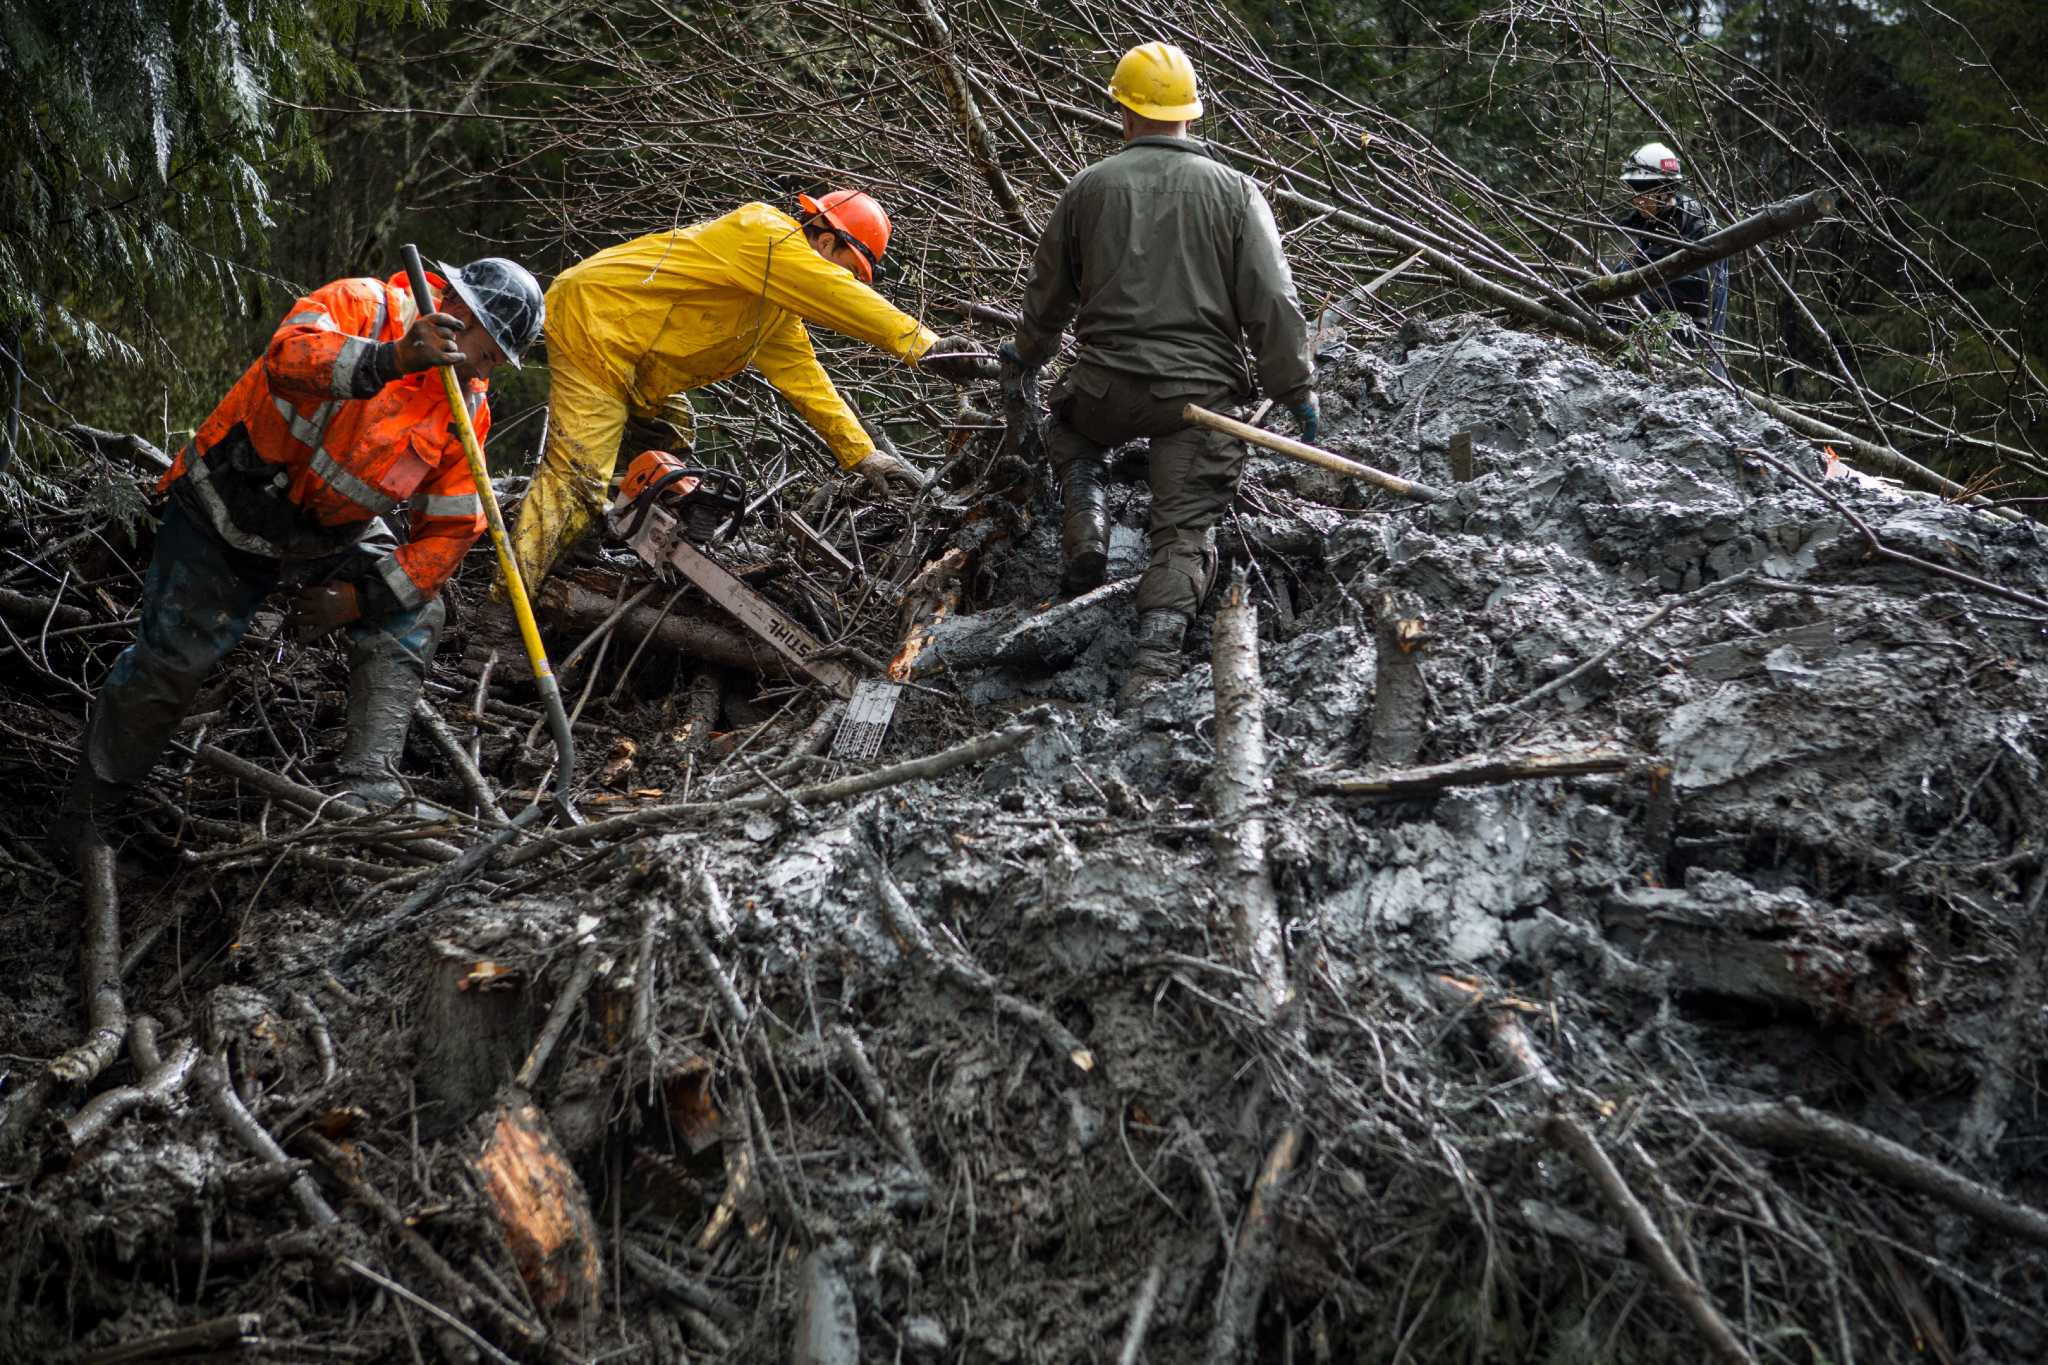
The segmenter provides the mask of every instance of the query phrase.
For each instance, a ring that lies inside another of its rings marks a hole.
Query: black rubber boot
[[[113,828],[133,803],[134,791],[128,785],[103,780],[94,773],[89,760],[82,756],[72,775],[63,800],[46,830],[46,843],[51,856],[63,869],[76,870],[81,856],[88,848],[113,842]]]
[[[1063,479],[1062,592],[1072,597],[1102,586],[1107,572],[1109,532],[1104,465],[1100,461],[1075,459],[1066,468]]]
[[[1118,710],[1130,708],[1160,686],[1180,676],[1183,670],[1182,645],[1190,617],[1171,610],[1148,610],[1139,615],[1138,648],[1126,680],[1118,695]]]

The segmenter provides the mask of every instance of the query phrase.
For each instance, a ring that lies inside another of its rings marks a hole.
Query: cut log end
[[[596,1312],[600,1280],[596,1227],[583,1186],[538,1108],[530,1103],[502,1105],[475,1166],[515,1261],[537,1305],[545,1311],[587,1316]]]

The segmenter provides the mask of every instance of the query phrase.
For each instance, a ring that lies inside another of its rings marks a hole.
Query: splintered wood
[[[536,1105],[502,1106],[476,1165],[508,1247],[538,1307],[580,1315],[595,1311],[599,1290],[597,1232],[584,1188]]]

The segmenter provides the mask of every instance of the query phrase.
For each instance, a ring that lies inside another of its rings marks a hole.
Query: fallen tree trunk
[[[1644,757],[1601,746],[1591,748],[1484,756],[1374,774],[1344,774],[1314,778],[1305,786],[1309,792],[1369,799],[1396,799],[1433,794],[1449,788],[1500,784],[1506,782],[1621,772],[1644,762]]]
[[[2038,1245],[2048,1246],[2048,1216],[2002,1191],[1986,1186],[1898,1143],[1833,1116],[1794,1102],[1698,1107],[1686,1111],[1720,1132],[1753,1144],[1796,1153],[1821,1153],[1853,1164],[1897,1184],[1932,1197],[1991,1226]]]
[[[787,666],[772,649],[726,624],[678,608],[664,616],[660,610],[643,606],[624,612],[615,629],[649,641],[652,647],[665,653],[779,677],[787,674]],[[568,632],[594,630],[612,615],[618,604],[608,597],[560,576],[552,578],[540,592],[536,607],[551,628]]]
[[[1266,1018],[1276,1014],[1287,997],[1286,966],[1277,900],[1266,862],[1266,823],[1262,813],[1269,800],[1263,697],[1259,666],[1256,612],[1241,569],[1217,613],[1213,635],[1216,755],[1211,781],[1217,819],[1210,839],[1219,864],[1221,897],[1230,909],[1239,946],[1256,983],[1256,1011]]]
[[[114,852],[95,832],[80,855],[80,874],[84,883],[83,990],[87,1027],[85,1041],[50,1063],[50,1075],[61,1083],[82,1084],[92,1081],[117,1057],[128,1031],[128,1017],[122,992],[119,902],[115,884]]]
[[[1757,213],[1644,266],[1593,278],[1573,287],[1568,294],[1581,302],[1595,304],[1617,300],[1655,289],[1758,244],[1819,220],[1835,210],[1839,197],[1834,188],[1825,188],[1776,202]]]

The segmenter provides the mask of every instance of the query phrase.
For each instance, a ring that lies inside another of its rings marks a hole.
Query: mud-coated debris
[[[860,1355],[855,1304],[851,1290],[839,1266],[837,1252],[819,1249],[806,1255],[799,1273],[801,1286],[790,1356],[793,1365],[857,1365]]]
[[[946,1351],[949,1341],[945,1328],[937,1319],[925,1315],[905,1319],[902,1330],[903,1343],[907,1352],[919,1359],[936,1359]]]
[[[315,973],[401,893],[361,892],[367,833],[316,845],[341,871],[291,861],[320,828],[271,822],[277,843],[123,907],[166,944],[127,984],[174,1049],[196,1039],[163,1005],[202,1019],[238,1091],[296,1162],[311,1120],[346,1108],[362,1178],[487,1301],[524,1289],[469,1175],[486,1113],[586,959],[592,979],[533,1095],[589,1199],[600,1268],[623,1247],[625,1303],[601,1272],[594,1356],[817,1360],[880,1359],[1101,1360],[1145,1305],[1142,1359],[1201,1360],[1228,1277],[1246,1358],[1447,1358],[1700,1360],[1700,1343],[1635,1260],[1610,1198],[1545,1139],[1559,1113],[1593,1136],[1709,1295],[1758,1342],[1808,1339],[1830,1357],[1886,1359],[1906,1295],[1968,1331],[1973,1359],[2041,1359],[2042,1256],[1863,1169],[1701,1127],[1700,1114],[1784,1098],[1934,1153],[1980,1109],[1969,1175],[2018,1205],[2048,1203],[2031,1156],[2048,1137],[2033,1094],[2041,994],[2009,965],[2041,954],[2041,815],[2048,798],[2048,640],[2019,605],[1878,557],[1842,513],[1744,451],[1799,467],[1811,448],[1720,392],[1613,368],[1572,345],[1461,317],[1388,340],[1359,327],[1321,372],[1327,440],[1377,466],[1448,485],[1451,437],[1472,433],[1475,477],[1437,505],[1399,505],[1263,454],[1217,536],[1221,582],[1244,575],[1265,740],[1254,800],[1227,817],[1218,803],[1212,626],[1190,629],[1182,677],[1124,716],[1107,707],[1130,660],[1132,600],[1057,601],[1057,518],[990,518],[898,714],[884,762],[910,761],[991,731],[1026,697],[1049,705],[1034,738],[988,762],[793,812],[776,793],[852,775],[806,742],[829,705],[728,670],[710,688],[697,665],[608,707],[598,686],[582,724],[640,741],[631,778],[687,809],[673,825],[539,854],[382,931],[340,991]],[[207,1268],[199,1320],[263,1301],[307,1272],[293,1200],[238,1192],[239,1154],[192,1104],[138,1110],[0,1201],[20,1237],[25,1359],[65,1349],[65,1315],[116,1323],[141,1266]],[[1847,508],[1904,549],[2030,593],[2048,592],[2043,530],[1859,480],[1827,480]],[[18,910],[9,1055],[47,1058],[75,1041],[70,908]],[[1262,821],[1286,1005],[1268,1019],[1214,848]],[[1428,983],[1451,973],[1472,985],[1460,1014],[1512,1016],[1560,1087],[1553,1099],[1503,1075]],[[883,525],[865,563],[914,542],[897,582],[962,542],[940,511],[913,535],[901,511],[820,509],[809,525]],[[1380,621],[1428,621],[1396,722],[1400,769],[1372,763],[1385,682]],[[499,783],[535,713],[477,724],[473,675],[433,695]],[[1299,1163],[1259,1204],[1271,1275],[1227,1277],[1252,1193],[1282,1131],[1298,1135]],[[1116,466],[1113,574],[1145,561],[1141,448]],[[194,814],[251,839],[261,810],[199,777]],[[716,711],[720,744],[669,744],[690,695]],[[191,1309],[144,1274],[136,1335]],[[315,995],[333,1053],[331,1077],[307,1015],[282,1004]],[[835,1234],[867,1249],[860,1272],[819,1240]],[[269,763],[271,737],[256,725],[233,741]],[[1607,756],[1543,770],[1529,755]],[[373,1348],[409,1358],[397,1327]]]

